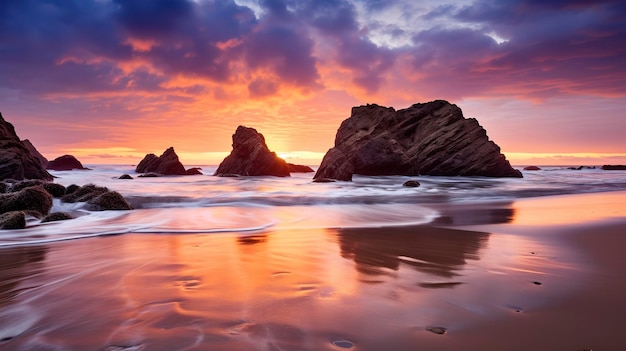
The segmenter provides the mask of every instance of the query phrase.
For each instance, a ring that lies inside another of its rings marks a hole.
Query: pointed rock
[[[16,133],[12,124],[4,120],[0,113],[0,180],[11,179],[21,180],[22,179],[34,179],[51,180],[54,178],[42,166],[40,160],[33,156],[24,144],[20,140]]]
[[[290,176],[289,168],[286,162],[281,158],[277,156],[275,152],[271,152],[267,146],[264,137],[253,128],[239,126],[232,137],[233,141],[233,149],[230,154],[220,164],[214,175],[220,176],[228,174],[231,175],[254,176],[275,176],[286,177]]]
[[[169,147],[162,155],[158,157],[154,154],[147,154],[141,162],[137,166],[135,171],[138,173],[156,173],[162,175],[186,175],[186,171],[175,152],[173,147]]]
[[[522,177],[521,172],[512,168],[496,144],[488,138],[485,130],[472,118],[464,118],[461,109],[446,101],[439,100],[426,103],[419,103],[402,110],[373,105],[354,107],[350,118],[343,121],[336,135],[335,146],[327,152],[314,178],[329,178],[341,180],[351,180],[353,174],[370,175],[422,175],[457,176]]]

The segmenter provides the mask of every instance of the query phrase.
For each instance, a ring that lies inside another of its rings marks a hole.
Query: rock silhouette
[[[415,175],[460,176],[522,177],[521,172],[512,168],[496,144],[488,138],[486,132],[475,119],[464,117],[460,108],[444,100],[439,100],[426,103],[418,103],[406,109],[398,110],[377,105],[358,106],[352,109],[351,117],[343,121],[337,132],[334,147],[327,152],[314,178],[328,178],[340,180],[351,180],[353,174],[372,175]]]
[[[141,162],[137,166],[135,171],[138,173],[154,173],[162,175],[187,175],[185,168],[179,160],[178,156],[175,152],[173,147],[170,147],[164,151],[162,155],[157,157],[155,154],[147,154]]]
[[[47,158],[42,155],[28,139],[24,139],[26,140],[22,140],[23,145],[27,148],[31,155],[38,159],[40,163],[44,169],[47,168],[48,162]]]
[[[63,155],[53,160],[48,163],[47,169],[58,171],[81,170],[89,170],[83,166],[81,162],[72,155]]]
[[[264,136],[253,128],[239,126],[232,137],[233,141],[233,149],[229,155],[220,164],[214,175],[220,176],[227,175],[256,176],[278,176],[283,177],[290,176],[290,172],[289,167],[283,159],[277,156],[275,152],[270,151],[265,142]]]
[[[51,180],[54,178],[42,166],[40,160],[33,156],[26,146],[22,142],[17,135],[12,124],[4,120],[0,112],[0,180],[11,179],[21,180],[22,179],[34,179]]]

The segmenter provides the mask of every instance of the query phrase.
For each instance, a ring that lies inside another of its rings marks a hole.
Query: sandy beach
[[[0,249],[0,349],[5,350],[459,350],[616,350],[626,346],[626,339],[621,322],[626,312],[626,255],[626,191],[523,199],[508,203],[454,204],[441,205],[442,217],[431,225],[378,228],[270,230],[249,234],[129,234]]]

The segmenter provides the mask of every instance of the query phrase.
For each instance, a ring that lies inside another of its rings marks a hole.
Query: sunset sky
[[[475,117],[514,164],[626,164],[626,1],[475,0],[451,1],[373,0],[1,0],[0,5],[0,113],[15,126],[19,137],[29,139],[49,159],[71,152],[85,163],[137,163],[147,153],[159,154],[172,145],[185,165],[218,163],[231,149],[231,135],[239,124],[255,128],[265,135],[269,148],[295,162],[312,163],[333,145],[335,132],[353,106],[372,103],[398,108],[442,98],[460,106],[466,117]]]

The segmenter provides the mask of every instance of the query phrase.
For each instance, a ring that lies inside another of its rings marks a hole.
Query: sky
[[[30,140],[49,159],[71,153],[87,164],[102,163],[137,164],[146,153],[159,154],[172,145],[185,165],[216,164],[231,151],[231,137],[238,125],[253,127],[263,134],[270,149],[293,162],[315,164],[332,145],[339,124],[349,116],[353,106],[375,103],[400,109],[441,98],[459,106],[467,117],[476,118],[513,164],[626,164],[626,2],[619,0],[596,1],[504,0],[417,1],[403,0],[5,0],[0,1],[0,113],[15,126],[19,137]]]

